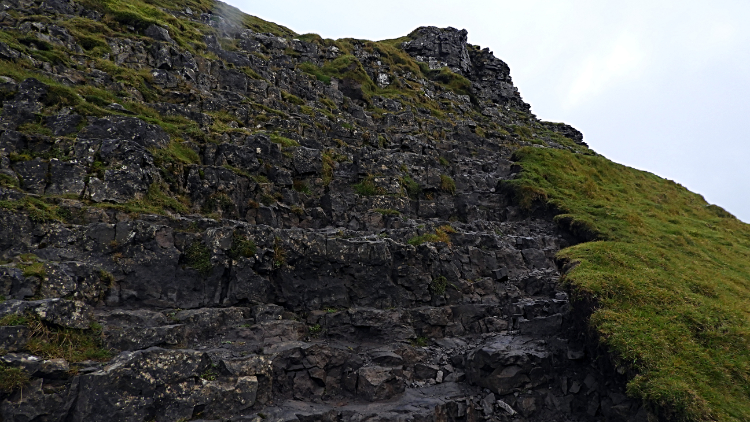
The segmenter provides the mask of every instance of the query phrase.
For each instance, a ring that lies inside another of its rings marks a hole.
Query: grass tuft
[[[107,360],[111,357],[110,351],[104,348],[101,337],[101,326],[93,324],[90,330],[81,330],[68,328],[52,327],[35,318],[30,318],[27,323],[31,333],[27,348],[31,353],[46,359],[62,358],[72,363],[87,360],[96,360],[100,361]]]
[[[401,214],[398,210],[393,209],[389,209],[377,208],[372,210],[373,211],[382,215],[387,216],[389,215],[393,216],[397,216]]]
[[[455,195],[456,191],[456,186],[455,182],[450,176],[442,174],[440,177],[441,181],[440,189],[443,191],[452,195]]]
[[[7,393],[11,393],[27,385],[30,380],[29,374],[25,371],[23,369],[10,367],[0,364],[0,391]]]
[[[360,181],[360,183],[353,185],[353,187],[356,193],[363,196],[383,195],[387,192],[381,187],[380,187],[375,184],[373,175],[368,175]]]
[[[286,252],[283,248],[282,240],[278,237],[275,237],[273,247],[273,262],[274,268],[280,268],[286,264]]]
[[[195,241],[186,248],[184,252],[184,257],[186,265],[196,270],[204,276],[209,274],[213,268],[211,261],[211,252],[206,245],[199,241]]]
[[[448,285],[447,277],[441,275],[433,279],[430,284],[429,289],[433,295],[440,296],[444,294]]]
[[[233,235],[231,248],[227,251],[227,255],[232,259],[236,260],[242,257],[251,257],[255,255],[257,248],[255,242],[251,239],[249,239],[238,232],[236,230]]]
[[[434,233],[428,233],[421,235],[415,236],[408,240],[408,244],[415,246],[430,242],[442,242],[451,245],[449,234],[456,233],[455,229],[449,225],[445,225],[437,228]]]
[[[295,147],[300,146],[299,142],[296,141],[292,139],[284,137],[280,135],[274,133],[270,135],[270,138],[271,142],[276,143],[286,148],[287,147]]]

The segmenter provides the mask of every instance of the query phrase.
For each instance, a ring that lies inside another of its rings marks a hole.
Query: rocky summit
[[[558,250],[593,239],[590,233],[559,224],[551,210],[525,207],[511,182],[522,171],[513,154],[522,147],[562,150],[595,157],[576,128],[536,119],[512,82],[508,65],[486,48],[468,44],[466,30],[422,26],[403,38],[374,42],[354,39],[328,40],[314,34],[302,35],[210,0],[4,0],[0,12],[0,307],[0,421],[487,421],[652,421],[658,412],[625,391],[633,372],[612,359],[587,326],[591,308],[572,305],[560,279],[573,265],[555,259]]]

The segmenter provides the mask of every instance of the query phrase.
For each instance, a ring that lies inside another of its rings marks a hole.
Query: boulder
[[[404,392],[405,388],[405,381],[400,370],[377,366],[361,367],[358,372],[357,395],[362,398],[368,401],[378,401],[391,399],[395,396]]]

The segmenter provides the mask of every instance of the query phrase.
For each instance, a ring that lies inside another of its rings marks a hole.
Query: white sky
[[[469,42],[487,47],[510,66],[514,83],[539,119],[565,122],[584,132],[584,139],[594,150],[619,163],[652,172],[678,182],[724,208],[746,222],[750,222],[750,142],[746,126],[750,121],[750,1],[722,0],[704,1],[636,0],[555,0],[433,1],[383,0],[368,2],[329,0],[324,2],[233,0],[227,2],[248,13],[286,26],[300,34],[313,32],[327,38],[349,37],[374,40],[400,37],[423,25],[450,26],[469,31]]]

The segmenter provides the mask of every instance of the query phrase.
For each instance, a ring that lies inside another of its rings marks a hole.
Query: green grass
[[[419,64],[421,70],[424,75],[448,89],[460,95],[471,95],[471,82],[463,76],[453,72],[449,68],[445,67],[439,70],[430,70],[428,66],[424,63]]]
[[[440,189],[443,191],[452,195],[455,195],[456,191],[456,186],[455,182],[450,176],[442,174],[440,177],[441,181]]]
[[[320,324],[313,324],[315,325],[308,326],[308,331],[311,337],[317,337],[322,332],[322,328]]]
[[[236,230],[233,234],[232,244],[231,248],[227,251],[227,255],[232,259],[236,260],[242,257],[251,257],[255,255],[257,248],[255,242],[251,239],[249,239],[238,232]]]
[[[419,184],[413,179],[410,176],[406,175],[401,178],[401,184],[403,189],[408,196],[413,199],[417,199],[421,192],[421,188]]]
[[[380,215],[389,216],[387,215],[397,216],[401,214],[398,210],[393,209],[389,209],[377,208],[372,210],[374,212],[382,214]]]
[[[29,383],[30,378],[27,372],[22,369],[18,368],[9,367],[3,364],[0,364],[0,391],[7,393],[11,393],[14,391],[23,387]]]
[[[81,330],[66,328],[50,327],[40,321],[32,319],[28,324],[32,334],[27,345],[28,350],[33,354],[46,359],[62,358],[72,363],[87,360],[94,360],[103,361],[111,358],[111,352],[103,347],[101,336],[101,327],[94,324],[90,330]]]
[[[515,153],[523,169],[520,178],[512,182],[520,204],[530,210],[542,205],[557,210],[556,222],[591,241],[560,251],[558,258],[579,263],[563,280],[572,290],[576,306],[594,306],[590,323],[619,362],[638,373],[628,384],[628,393],[660,406],[669,420],[750,420],[750,314],[750,227],[676,183],[597,157],[550,149],[524,148]]]
[[[216,211],[220,211],[223,213],[232,213],[235,209],[235,203],[229,196],[221,192],[212,194],[202,205],[201,208],[201,212],[205,214],[210,214]]]
[[[322,155],[322,178],[324,186],[328,186],[330,183],[332,181],[335,167],[335,152],[329,148],[328,150],[324,151]]]
[[[311,194],[312,193],[308,185],[302,180],[294,180],[293,183],[293,189],[298,192],[307,194]]]
[[[299,142],[296,141],[292,139],[288,138],[285,137],[275,133],[270,134],[270,141],[279,144],[283,147],[295,147],[300,146]]]
[[[47,136],[52,136],[52,131],[48,128],[42,123],[38,122],[34,122],[32,123],[25,123],[19,126],[17,129],[20,132],[31,134],[39,134]]]
[[[383,195],[386,193],[384,189],[376,185],[374,181],[375,177],[373,175],[369,175],[364,178],[358,183],[353,185],[353,187],[356,193],[363,196]]]
[[[155,164],[160,167],[166,163],[196,164],[200,164],[200,158],[197,152],[182,143],[172,140],[167,147],[162,149],[155,148],[151,151],[154,156]]]
[[[449,225],[445,225],[437,228],[434,233],[427,233],[422,235],[418,235],[413,237],[409,239],[407,243],[414,246],[417,246],[424,243],[433,242],[442,242],[451,245],[449,234],[456,233],[455,229]]]
[[[338,78],[344,80],[351,80],[361,85],[362,99],[367,100],[377,91],[377,87],[368,75],[360,61],[354,55],[342,55],[324,65],[321,69],[324,75]]]
[[[297,105],[304,105],[305,101],[298,97],[292,94],[282,90],[281,92],[282,98],[285,102],[291,103]]]
[[[274,268],[280,268],[286,264],[286,251],[283,247],[282,241],[279,237],[275,237],[273,247],[273,262]]]
[[[18,188],[19,186],[18,180],[15,178],[5,174],[0,174],[0,186],[8,188]]]
[[[277,36],[287,38],[293,37],[297,35],[295,32],[283,26],[259,18],[255,16],[249,15],[232,6],[222,3],[205,0],[192,0],[194,1],[207,2],[219,14],[234,22],[242,25],[256,32],[263,33],[270,33]],[[180,5],[182,0],[171,0]],[[161,1],[151,0],[160,5]]]
[[[415,339],[411,342],[412,346],[417,347],[425,347],[429,345],[429,340],[427,337],[421,336]]]
[[[134,27],[137,32],[141,33],[152,24],[166,28],[171,36],[180,47],[195,51],[196,46],[204,47],[202,39],[203,35],[210,32],[209,28],[202,24],[177,18],[161,8],[180,10],[187,6],[199,13],[211,11],[214,7],[214,2],[206,0],[175,1],[131,0],[80,0],[81,4],[88,9],[92,9],[104,14],[102,22],[109,30],[128,33],[126,26]],[[101,28],[94,24],[78,23],[72,30],[73,34],[79,37],[86,37],[84,43],[93,50],[97,47],[98,41],[102,41]]]
[[[0,318],[0,326],[12,326],[27,325],[29,321],[27,317],[13,313],[12,314],[8,314]]]
[[[130,201],[124,204],[102,203],[96,205],[103,208],[111,208],[137,214],[165,214],[168,209],[178,213],[185,214],[189,212],[187,203],[189,202],[187,198],[170,194],[169,187],[165,182],[155,182],[150,185],[146,194],[143,198]]]
[[[213,268],[211,261],[211,252],[206,245],[199,241],[195,241],[186,248],[184,252],[184,257],[186,265],[196,270],[204,276],[209,274]]]
[[[0,200],[0,207],[8,210],[25,212],[33,222],[40,223],[55,221],[62,221],[69,215],[65,210],[55,205],[47,203],[39,198],[27,196],[15,201],[5,200]]]
[[[432,293],[437,296],[440,296],[444,294],[448,285],[447,277],[441,275],[433,279],[430,284],[429,288]]]
[[[331,81],[331,77],[327,75],[321,68],[309,62],[305,62],[298,65],[297,67],[303,72],[313,76],[320,81],[328,85],[329,85]]]
[[[33,263],[19,264],[19,268],[23,270],[23,276],[26,277],[34,276],[44,280],[47,274],[44,264],[39,262],[35,262]]]

